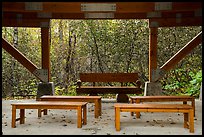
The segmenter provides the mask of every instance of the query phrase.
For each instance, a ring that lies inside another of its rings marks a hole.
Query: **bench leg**
[[[184,128],[189,128],[188,123],[188,119],[189,115],[188,117],[189,113],[183,113],[184,117]]]
[[[47,115],[47,109],[44,109],[43,111],[44,115]]]
[[[81,128],[82,126],[82,107],[78,107],[77,112],[77,128]]]
[[[140,104],[140,99],[131,99],[130,102],[131,103],[133,104],[134,103]],[[130,112],[132,117],[133,115],[134,117],[134,113],[136,113],[136,118],[140,118],[140,114],[141,116],[140,112]]]
[[[41,109],[38,109],[38,117],[41,117]]]
[[[193,108],[194,112],[194,118],[195,116],[195,99],[192,99],[192,104],[191,104]]]
[[[190,133],[194,133],[194,111],[195,110],[191,109],[189,115],[189,129]]]
[[[141,116],[140,112],[136,112],[136,118],[140,118],[140,114]],[[140,104],[140,99],[136,99],[136,104]]]
[[[38,117],[41,117],[43,111],[43,115],[47,115],[47,109],[38,109]]]
[[[195,101],[194,97],[191,101],[191,105],[193,108],[194,114],[194,118],[195,116]],[[183,101],[183,104],[187,104],[187,101]]]
[[[115,125],[116,131],[120,131],[120,108],[116,107],[115,110]]]
[[[130,104],[133,104],[134,102],[132,98],[130,100]],[[131,116],[134,116],[134,112],[130,112]]]
[[[14,128],[16,127],[16,106],[12,105],[12,118],[11,127]]]
[[[25,122],[25,109],[20,109],[20,124],[24,124]]]
[[[86,125],[87,123],[87,108],[85,104],[83,107],[83,124]]]
[[[99,116],[99,111],[100,113],[99,108],[100,110],[99,105],[99,104],[98,100],[93,101],[95,102],[95,108],[94,112],[95,114],[95,118],[98,118]]]
[[[103,115],[102,114],[102,103],[101,99],[98,100],[99,108],[99,116]]]

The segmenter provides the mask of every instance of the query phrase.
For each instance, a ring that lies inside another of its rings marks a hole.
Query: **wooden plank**
[[[2,14],[2,18],[5,19],[32,19],[53,19],[85,19],[85,14],[83,13],[46,13],[25,12],[24,12],[5,12]],[[159,11],[158,13],[162,15],[160,16],[153,16],[155,12],[149,12],[131,13],[119,13],[115,12],[114,15],[114,19],[154,19],[159,18],[175,18],[179,15],[183,18],[189,17],[192,18],[196,17],[195,15],[195,11],[181,11],[167,12]]]
[[[81,73],[79,74],[80,76],[80,80],[83,82],[136,82],[138,79],[138,73]]]
[[[171,69],[181,60],[187,55],[190,54],[193,49],[201,43],[202,43],[202,32],[201,32],[196,36],[181,49],[163,65],[159,68],[164,71],[169,71]]]
[[[115,94],[142,94],[142,89],[137,87],[131,87],[127,86],[123,87],[117,86],[119,87],[113,86],[105,86],[107,87],[101,86],[81,86],[81,88],[76,88],[77,95],[78,94],[88,94],[93,93],[98,94],[96,93],[101,94],[106,94],[110,93]]]
[[[60,12],[75,13],[79,13],[83,12],[81,10],[81,2],[39,2],[37,3],[42,3],[42,10],[26,10],[26,6],[25,8],[26,2],[2,2],[2,9],[3,11],[18,12]],[[31,5],[31,2],[30,3]]]
[[[20,51],[10,44],[3,38],[2,39],[2,48],[4,49],[10,54],[19,62],[32,73],[37,69],[38,69],[36,65],[33,64],[35,63],[33,63],[23,55]]]
[[[64,100],[64,101],[69,100],[73,100],[71,101],[78,100],[79,103],[80,101],[78,99],[82,100],[84,102],[90,102],[94,103],[94,100],[99,100],[103,97],[99,96],[56,96],[48,95],[44,95],[39,98],[42,100],[48,100],[48,98],[51,102],[53,100],[59,101]]]
[[[130,98],[135,99],[141,99],[148,100],[151,99],[149,100],[154,99],[182,99],[180,100],[186,99],[190,99],[195,98],[193,96],[183,95],[179,96],[130,96]]]
[[[86,2],[40,2],[38,3],[42,3],[42,10],[38,10],[37,12],[53,12],[64,13],[62,12],[71,13],[81,13],[85,11],[81,11],[81,4],[84,3],[88,3]],[[113,2],[111,3],[116,3],[116,12],[121,13],[128,13],[149,12],[156,11],[155,8],[155,3],[157,2]],[[168,11],[188,11],[193,10],[202,9],[202,2],[172,2],[172,8]],[[2,2],[2,11],[21,12],[28,12],[25,7],[25,2]],[[29,10],[29,12],[36,12],[36,10]],[[91,2],[94,3],[99,3],[97,2]]]
[[[19,19],[21,20],[16,19],[12,19],[4,18],[2,21],[2,27],[32,27],[32,28],[36,27],[40,27],[44,24],[42,23],[46,23],[49,24],[49,19],[21,19],[23,20]]]
[[[172,27],[187,26],[202,26],[202,16],[200,17],[187,17],[183,18],[185,17],[179,18],[171,18],[155,19],[150,19],[149,22],[149,27],[153,27],[156,22],[158,28],[159,27]]]
[[[169,102],[167,101],[171,102],[174,101],[179,102],[183,102],[183,104],[187,104],[187,101],[190,101],[191,103],[192,108],[193,106],[194,112],[194,117],[195,115],[195,98],[192,96],[183,95],[181,96],[130,96],[130,102],[133,103],[139,104],[143,102]],[[136,113],[136,117],[138,118],[140,117],[140,113]],[[132,115],[133,115],[132,111],[131,114]]]
[[[193,10],[202,9],[202,2],[172,2],[172,9],[175,11],[186,11]]]
[[[129,109],[127,108],[137,109],[135,108],[141,109],[139,108],[144,109],[150,109],[148,108],[153,109],[151,108],[158,109],[172,109],[170,108],[176,109],[174,108],[179,109],[188,109],[193,107],[190,105],[184,104],[186,105],[180,104],[133,104],[119,103],[115,103],[114,106],[116,107],[125,108]]]

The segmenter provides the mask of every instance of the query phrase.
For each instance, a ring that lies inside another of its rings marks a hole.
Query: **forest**
[[[149,53],[149,33],[148,20],[139,20],[134,19],[130,20],[51,20],[50,25],[50,49],[51,71],[51,77],[50,81],[54,83],[56,95],[76,95],[76,81],[78,80],[80,72],[125,72],[129,73],[134,72],[138,72],[142,83],[142,87],[144,90],[144,83],[148,81]],[[166,73],[160,81],[165,94],[168,95],[190,95],[198,98],[202,81],[202,44],[200,44],[188,55],[177,64],[173,69]],[[37,91],[37,86],[40,81],[2,48],[2,98],[10,98],[19,93],[20,92],[36,95]],[[157,55],[158,68],[164,64],[168,60],[202,30],[202,26],[194,26],[190,27],[166,27],[158,28],[158,44]],[[41,69],[41,36],[40,28],[24,28],[2,27],[2,37],[12,44],[37,66]],[[115,97],[112,95],[103,95],[110,97]]]

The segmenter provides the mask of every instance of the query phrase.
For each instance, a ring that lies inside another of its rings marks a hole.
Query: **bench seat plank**
[[[135,87],[131,86],[123,86],[125,87],[117,86],[81,86],[81,87],[76,89],[77,91],[77,93],[82,93],[86,94],[93,93],[97,93],[101,94],[105,93],[109,93],[120,94],[118,93],[125,94],[140,94],[142,93],[142,89],[140,88]]]
[[[181,95],[183,96],[130,96],[130,103],[134,103],[138,104],[144,102],[171,102],[173,101],[180,102],[180,101],[184,103],[182,104],[187,104],[188,101],[190,101],[194,111],[194,117],[195,115],[195,98],[191,96],[185,95]],[[138,118],[140,117],[140,113],[138,111],[136,114],[137,119]],[[132,115],[133,115],[132,111],[131,114]]]
[[[133,109],[137,108],[148,109],[153,107],[155,109],[172,109],[170,108],[176,109],[174,108],[179,109],[188,109],[193,107],[189,105],[177,104],[141,104],[143,105],[139,104],[127,104],[129,105],[122,103],[118,103],[113,105],[116,107],[118,107],[118,105],[121,109],[123,108],[127,109],[125,108],[131,108]]]
[[[76,109],[77,111],[77,127],[80,128],[82,127],[82,121],[84,125],[85,124],[87,123],[87,112],[86,106],[87,102],[59,102],[41,101],[38,101],[34,102],[24,102],[12,103],[12,118],[11,127],[14,128],[16,127],[16,121],[20,120],[20,124],[24,124],[25,120],[25,109],[38,109],[38,117],[41,117],[41,110],[44,109]],[[20,118],[16,118],[16,110],[19,109],[20,109]]]

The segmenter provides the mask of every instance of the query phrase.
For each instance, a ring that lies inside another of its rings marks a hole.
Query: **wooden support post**
[[[158,28],[156,27],[150,27],[149,43],[149,82],[153,81],[152,80],[152,71],[157,69],[157,38]]]
[[[50,41],[49,34],[49,27],[42,27],[41,29],[41,33],[42,47],[41,46],[42,52],[41,50],[42,54],[42,69],[47,69],[48,71],[48,83],[50,80],[50,44],[49,39]]]

